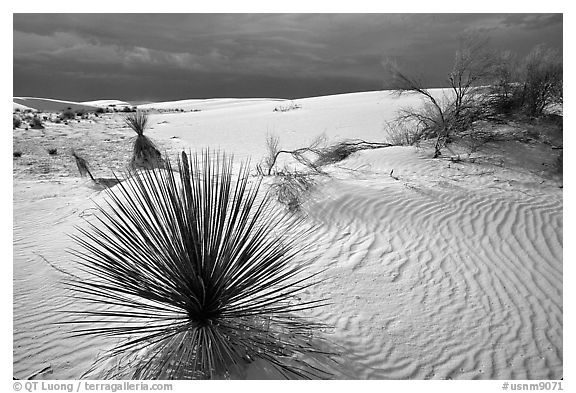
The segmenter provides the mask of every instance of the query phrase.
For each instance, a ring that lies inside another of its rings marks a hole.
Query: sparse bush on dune
[[[49,155],[57,155],[58,151],[57,152],[57,148],[48,148],[47,151]]]
[[[275,165],[276,160],[280,150],[279,143],[279,138],[276,134],[272,133],[268,133],[266,137],[266,144],[267,154],[263,161],[267,175],[270,175]]]
[[[323,169],[324,166],[337,163],[347,158],[353,153],[363,150],[383,148],[393,146],[393,144],[382,142],[368,142],[361,140],[345,140],[328,145],[326,136],[322,134],[315,138],[308,146],[293,150],[280,150],[279,145],[279,140],[276,135],[268,134],[266,140],[268,153],[261,164],[257,166],[257,173],[262,176],[275,176],[271,186],[271,190],[277,201],[284,205],[291,212],[299,212],[306,201],[309,197],[317,182],[318,176],[327,176]],[[276,169],[278,157],[281,153],[285,153],[302,166],[302,170],[290,169],[286,166],[280,170]],[[261,165],[266,166],[264,170]]]
[[[448,81],[451,94],[443,97],[437,97],[426,88],[424,82],[416,77],[406,74],[392,61],[386,61],[385,66],[390,77],[390,85],[399,95],[410,93],[418,94],[424,98],[425,102],[424,106],[418,109],[408,108],[401,111],[396,120],[400,122],[405,122],[415,127],[414,135],[418,135],[425,139],[435,139],[434,150],[434,158],[441,156],[443,148],[449,143],[453,134],[468,130],[474,122],[482,119],[487,115],[485,99],[481,85],[490,78],[495,62],[494,54],[488,50],[486,40],[476,34],[469,34],[461,37],[460,46],[456,54],[453,68],[449,75]]]
[[[271,199],[258,199],[259,182],[251,183],[247,165],[242,166],[237,177],[233,176],[232,160],[225,155],[204,153],[200,156],[182,154],[177,171],[172,171],[168,162],[164,169],[136,172],[130,181],[119,184],[116,191],[108,193],[109,208],[101,209],[101,224],[92,224],[73,237],[81,249],[73,252],[87,277],[70,280],[69,285],[81,299],[108,306],[98,311],[78,311],[85,318],[79,322],[86,326],[76,332],[81,335],[98,335],[125,339],[109,352],[102,362],[112,358],[125,359],[129,364],[110,371],[109,378],[162,379],[225,378],[240,375],[248,363],[258,360],[274,367],[287,378],[312,378],[329,376],[313,358],[325,355],[316,345],[318,324],[300,316],[301,311],[321,306],[322,301],[297,299],[297,295],[314,283],[313,275],[306,272],[305,251],[309,232],[297,218],[270,207]]]
[[[267,169],[262,169],[261,165],[257,165],[257,172],[263,176],[267,176],[280,173],[274,171],[279,155],[283,153],[291,156],[297,162],[316,174],[324,174],[322,167],[328,165],[336,163],[345,159],[353,153],[361,150],[376,149],[393,146],[393,144],[384,142],[369,142],[362,140],[345,140],[329,145],[325,135],[321,134],[312,141],[308,146],[292,150],[283,150],[279,148],[279,141],[277,136],[273,135],[268,135],[266,140],[268,155],[264,158],[263,163]]]
[[[522,113],[533,118],[543,117],[554,105],[561,104],[563,100],[563,72],[562,59],[557,50],[538,45],[522,60],[510,52],[505,52],[500,55],[494,76],[494,81],[490,87],[490,102],[493,109],[502,114]]]
[[[274,112],[287,112],[293,110],[300,109],[303,107],[299,104],[293,102],[293,101],[289,103],[291,104],[281,105],[280,105],[274,108],[273,111]]]
[[[424,138],[424,133],[416,127],[415,127],[409,122],[404,122],[397,120],[385,122],[384,130],[386,134],[386,140],[391,144],[397,146],[411,146],[418,145]]]
[[[22,156],[22,152],[20,151],[14,151],[13,153],[13,157],[16,158],[18,158]]]
[[[317,149],[317,159],[313,162],[314,167],[319,168],[323,166],[333,164],[341,161],[347,158],[352,154],[358,151],[383,148],[392,146],[392,144],[383,142],[369,142],[361,140],[344,140],[322,148]]]
[[[149,138],[144,135],[144,132],[148,124],[148,114],[145,112],[138,111],[126,115],[125,122],[137,135],[133,145],[133,154],[131,159],[130,166],[133,169],[149,169],[159,167],[163,167],[163,160],[160,152]]]
[[[304,204],[308,199],[316,183],[315,177],[316,173],[305,172],[301,172],[294,170],[288,170],[286,167],[284,170],[278,171],[275,175],[274,181],[271,185],[271,189],[277,200],[279,202],[285,206],[290,212],[299,212]]]
[[[522,95],[525,111],[530,116],[537,117],[542,116],[551,105],[562,103],[563,93],[563,73],[562,60],[556,50],[548,49],[542,46],[538,46],[530,52],[524,62],[524,79],[525,84],[522,91]]]

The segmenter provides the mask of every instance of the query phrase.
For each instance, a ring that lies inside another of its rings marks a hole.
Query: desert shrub
[[[277,200],[279,202],[285,206],[290,212],[297,212],[301,210],[302,206],[309,196],[316,183],[313,174],[306,172],[299,172],[295,170],[289,170],[285,167],[284,169],[276,173],[274,181],[271,185],[271,189]]]
[[[446,94],[442,97],[437,97],[426,88],[426,84],[418,78],[407,74],[400,70],[397,64],[390,60],[384,63],[388,73],[390,87],[399,95],[410,93],[421,95],[425,102],[423,107],[416,109],[408,108],[401,111],[395,121],[406,122],[415,126],[414,134],[424,139],[435,139],[434,152],[434,158],[439,157],[443,148],[450,142],[453,134],[467,131],[473,123],[484,118],[488,115],[486,111],[489,106],[485,103],[486,98],[482,85],[492,78],[495,61],[494,53],[488,49],[486,39],[476,33],[462,35],[460,39],[460,44],[456,54],[452,70],[449,74],[447,83],[450,87],[450,94]]]
[[[268,175],[270,175],[275,164],[278,155],[280,150],[279,145],[279,138],[276,134],[268,133],[266,137],[266,144],[267,154],[264,159],[263,162],[266,171]]]
[[[131,129],[135,131],[137,135],[133,144],[133,154],[130,163],[130,167],[133,169],[149,169],[163,166],[163,160],[160,152],[149,138],[144,135],[144,132],[148,124],[148,113],[139,111],[130,113],[124,118],[125,122]]]
[[[100,114],[106,113],[105,112],[104,108],[100,107],[98,107],[95,111],[95,113]]]
[[[134,107],[124,106],[122,110],[124,112],[128,113],[137,112],[137,111],[136,107]]]
[[[33,129],[44,129],[44,127],[41,118],[35,115],[31,120],[30,123],[30,127]]]
[[[361,140],[345,140],[316,150],[317,157],[313,164],[313,168],[319,168],[323,166],[339,162],[347,158],[352,154],[358,151],[363,150],[382,148],[393,146],[389,143],[369,142]]]
[[[176,171],[172,171],[168,162],[165,168],[136,172],[130,181],[120,183],[115,191],[107,191],[107,211],[100,207],[100,224],[92,222],[73,237],[79,247],[72,252],[86,277],[71,278],[68,284],[78,298],[107,307],[98,309],[79,307],[83,325],[76,333],[83,335],[98,335],[124,339],[103,358],[129,359],[128,376],[115,374],[111,378],[159,379],[221,378],[233,376],[249,362],[259,359],[274,367],[286,377],[305,378],[330,376],[312,359],[323,355],[315,344],[317,330],[321,325],[299,315],[301,311],[317,307],[324,302],[316,300],[299,300],[298,295],[314,284],[313,274],[306,272],[306,244],[309,233],[300,219],[270,207],[271,199],[260,199],[259,182],[251,182],[247,165],[242,166],[237,176],[233,175],[232,160],[221,154],[188,155],[183,152]]]
[[[556,50],[546,48],[542,46],[536,46],[526,58],[524,62],[524,85],[521,93],[524,105],[525,111],[528,115],[536,117],[543,115],[551,105],[562,102],[563,90],[562,91],[563,73],[562,60]]]
[[[57,148],[48,148],[47,151],[49,155],[57,155]]]
[[[402,122],[397,120],[395,121],[390,121],[385,123],[384,130],[386,134],[386,140],[391,144],[397,146],[409,146],[418,145],[423,140],[425,135],[424,131],[409,122]]]
[[[267,136],[266,142],[268,154],[264,159],[263,164],[267,167],[263,170],[261,164],[257,166],[257,171],[262,175],[271,175],[280,154],[282,153],[291,155],[296,161],[310,169],[317,171],[319,169],[315,167],[312,157],[316,156],[318,150],[323,143],[325,143],[326,137],[322,134],[315,138],[309,145],[309,146],[293,150],[283,150],[279,148],[279,140],[277,136],[269,133]]]
[[[278,146],[278,138],[275,136],[267,136],[267,143],[268,153],[263,162],[267,169],[262,169],[261,165],[257,165],[257,172],[261,175],[271,175],[280,154],[282,153],[290,155],[294,160],[316,174],[326,174],[321,167],[338,162],[343,160],[353,153],[360,150],[383,148],[393,146],[390,143],[368,142],[361,140],[344,140],[331,145],[327,145],[327,139],[325,135],[321,134],[314,139],[308,146],[292,150],[281,150]]]
[[[22,156],[22,152],[20,151],[14,151],[13,153],[13,157],[18,158]]]
[[[13,118],[13,127],[14,129],[18,128],[22,125],[22,121],[20,117],[16,115],[14,115]]]
[[[280,105],[278,106],[273,109],[273,112],[285,112],[302,108],[300,104],[297,104],[293,102],[290,102],[290,104],[282,105]]]
[[[60,114],[59,118],[62,120],[72,120],[76,118],[76,113],[73,111],[69,109],[66,110]]]
[[[562,103],[563,90],[562,86],[563,78],[563,69],[561,57],[557,50],[548,48],[542,45],[537,45],[524,59],[520,59],[514,54],[508,51],[501,54],[494,73],[494,81],[490,88],[490,97],[492,108],[498,113],[509,115],[516,113],[522,113],[531,117],[543,117],[555,105]]]

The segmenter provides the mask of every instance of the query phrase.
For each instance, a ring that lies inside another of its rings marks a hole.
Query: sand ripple
[[[383,179],[381,175],[377,182],[370,179],[332,183],[323,193],[332,197],[317,200],[308,212],[323,228],[314,238],[321,263],[331,267],[321,288],[322,294],[335,300],[330,310],[317,316],[336,326],[337,341],[348,349],[347,362],[355,367],[355,377],[364,378],[559,379],[562,374],[562,192],[519,192],[515,190],[496,191],[474,183],[464,187],[455,182],[447,182],[442,188]]]

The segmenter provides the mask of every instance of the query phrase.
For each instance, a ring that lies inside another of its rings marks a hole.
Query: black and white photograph
[[[13,13],[12,256],[12,388],[85,391],[110,389],[112,385],[60,385],[53,381],[242,380],[431,380],[495,380],[494,390],[564,390],[563,297],[563,13],[142,13],[136,8],[125,14],[103,6],[101,13],[68,13],[62,4],[49,13]],[[158,385],[156,390],[171,390],[170,385]]]

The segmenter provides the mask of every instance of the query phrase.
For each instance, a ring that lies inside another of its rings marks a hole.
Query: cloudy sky
[[[13,39],[14,95],[79,100],[113,98],[136,101],[221,97],[270,97],[291,98],[383,89],[385,77],[381,60],[394,57],[400,65],[424,78],[432,86],[442,86],[451,66],[459,34],[476,29],[486,35],[495,49],[511,49],[523,56],[536,44],[544,44],[562,50],[562,14],[13,14]]]

